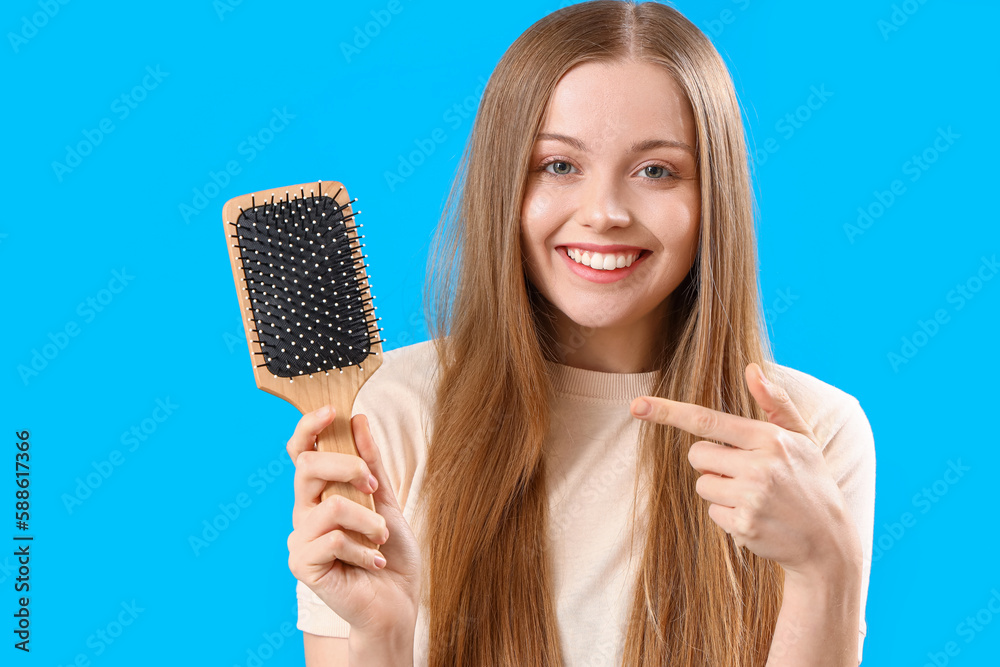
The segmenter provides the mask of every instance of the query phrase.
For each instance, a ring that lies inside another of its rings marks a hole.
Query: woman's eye
[[[660,165],[649,165],[643,169],[643,172],[652,179],[660,179],[670,175],[671,173],[664,167]]]
[[[573,168],[570,163],[563,161],[554,161],[545,166],[546,170],[558,175],[567,175],[571,173]]]

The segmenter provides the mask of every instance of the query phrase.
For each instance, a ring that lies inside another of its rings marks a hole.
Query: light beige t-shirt
[[[569,667],[619,666],[640,552],[642,529],[630,540],[633,498],[638,504],[637,521],[642,521],[645,493],[636,498],[634,482],[640,421],[629,414],[631,400],[652,391],[656,372],[621,374],[597,372],[546,362],[556,391],[549,439],[546,447],[553,572],[559,630],[565,663]],[[432,341],[428,341],[385,352],[381,367],[360,390],[352,414],[368,414],[374,437],[405,518],[420,537],[415,515],[425,471],[427,442],[436,384],[437,358]],[[874,434],[856,398],[803,372],[777,364],[767,375],[781,383],[823,446],[824,458],[845,499],[857,525],[864,551],[858,654],[860,662],[866,628],[864,613],[869,579],[873,534],[875,479]],[[298,629],[317,635],[347,638],[350,627],[301,581],[297,583]],[[422,605],[418,611],[415,639],[415,667],[427,666],[429,627],[427,609]]]

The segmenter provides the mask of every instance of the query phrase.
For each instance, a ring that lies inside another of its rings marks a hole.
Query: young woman
[[[707,38],[675,10],[661,4],[602,0],[562,8],[533,25],[506,51],[485,90],[440,236],[433,251],[432,341],[390,351],[357,398],[352,425],[361,458],[314,451],[315,436],[336,417],[327,409],[304,415],[287,446],[297,469],[289,564],[298,581],[299,615],[308,665],[543,665],[710,666],[855,665],[860,660],[872,538],[875,458],[871,429],[857,399],[809,375],[774,363],[762,325],[748,162],[738,103],[725,65]],[[374,496],[376,512],[337,497],[318,502],[328,481],[345,481]],[[344,529],[358,531],[381,545],[379,554],[346,536]]]

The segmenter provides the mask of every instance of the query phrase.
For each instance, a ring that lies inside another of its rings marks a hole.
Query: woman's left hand
[[[698,436],[727,443],[733,447],[697,440],[688,451],[689,462],[701,474],[696,483],[696,492],[709,502],[708,515],[740,546],[745,546],[758,556],[774,560],[789,573],[810,577],[829,572],[831,567],[859,566],[862,558],[860,539],[843,497],[822,456],[821,445],[784,390],[765,379],[757,364],[748,364],[745,375],[749,390],[765,413],[770,423],[708,409],[698,405],[649,396],[637,398],[631,404],[632,414],[640,419],[671,425]],[[645,415],[636,411],[644,400],[652,407]]]

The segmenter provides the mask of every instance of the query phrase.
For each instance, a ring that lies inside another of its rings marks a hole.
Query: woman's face
[[[696,135],[693,114],[686,97],[667,72],[654,64],[629,61],[583,63],[570,69],[557,83],[535,143],[522,210],[522,246],[529,281],[558,309],[557,325],[567,326],[566,318],[580,326],[621,333],[625,344],[638,333],[648,343],[659,329],[660,307],[689,271],[695,258],[700,215],[700,196],[695,154]]]

